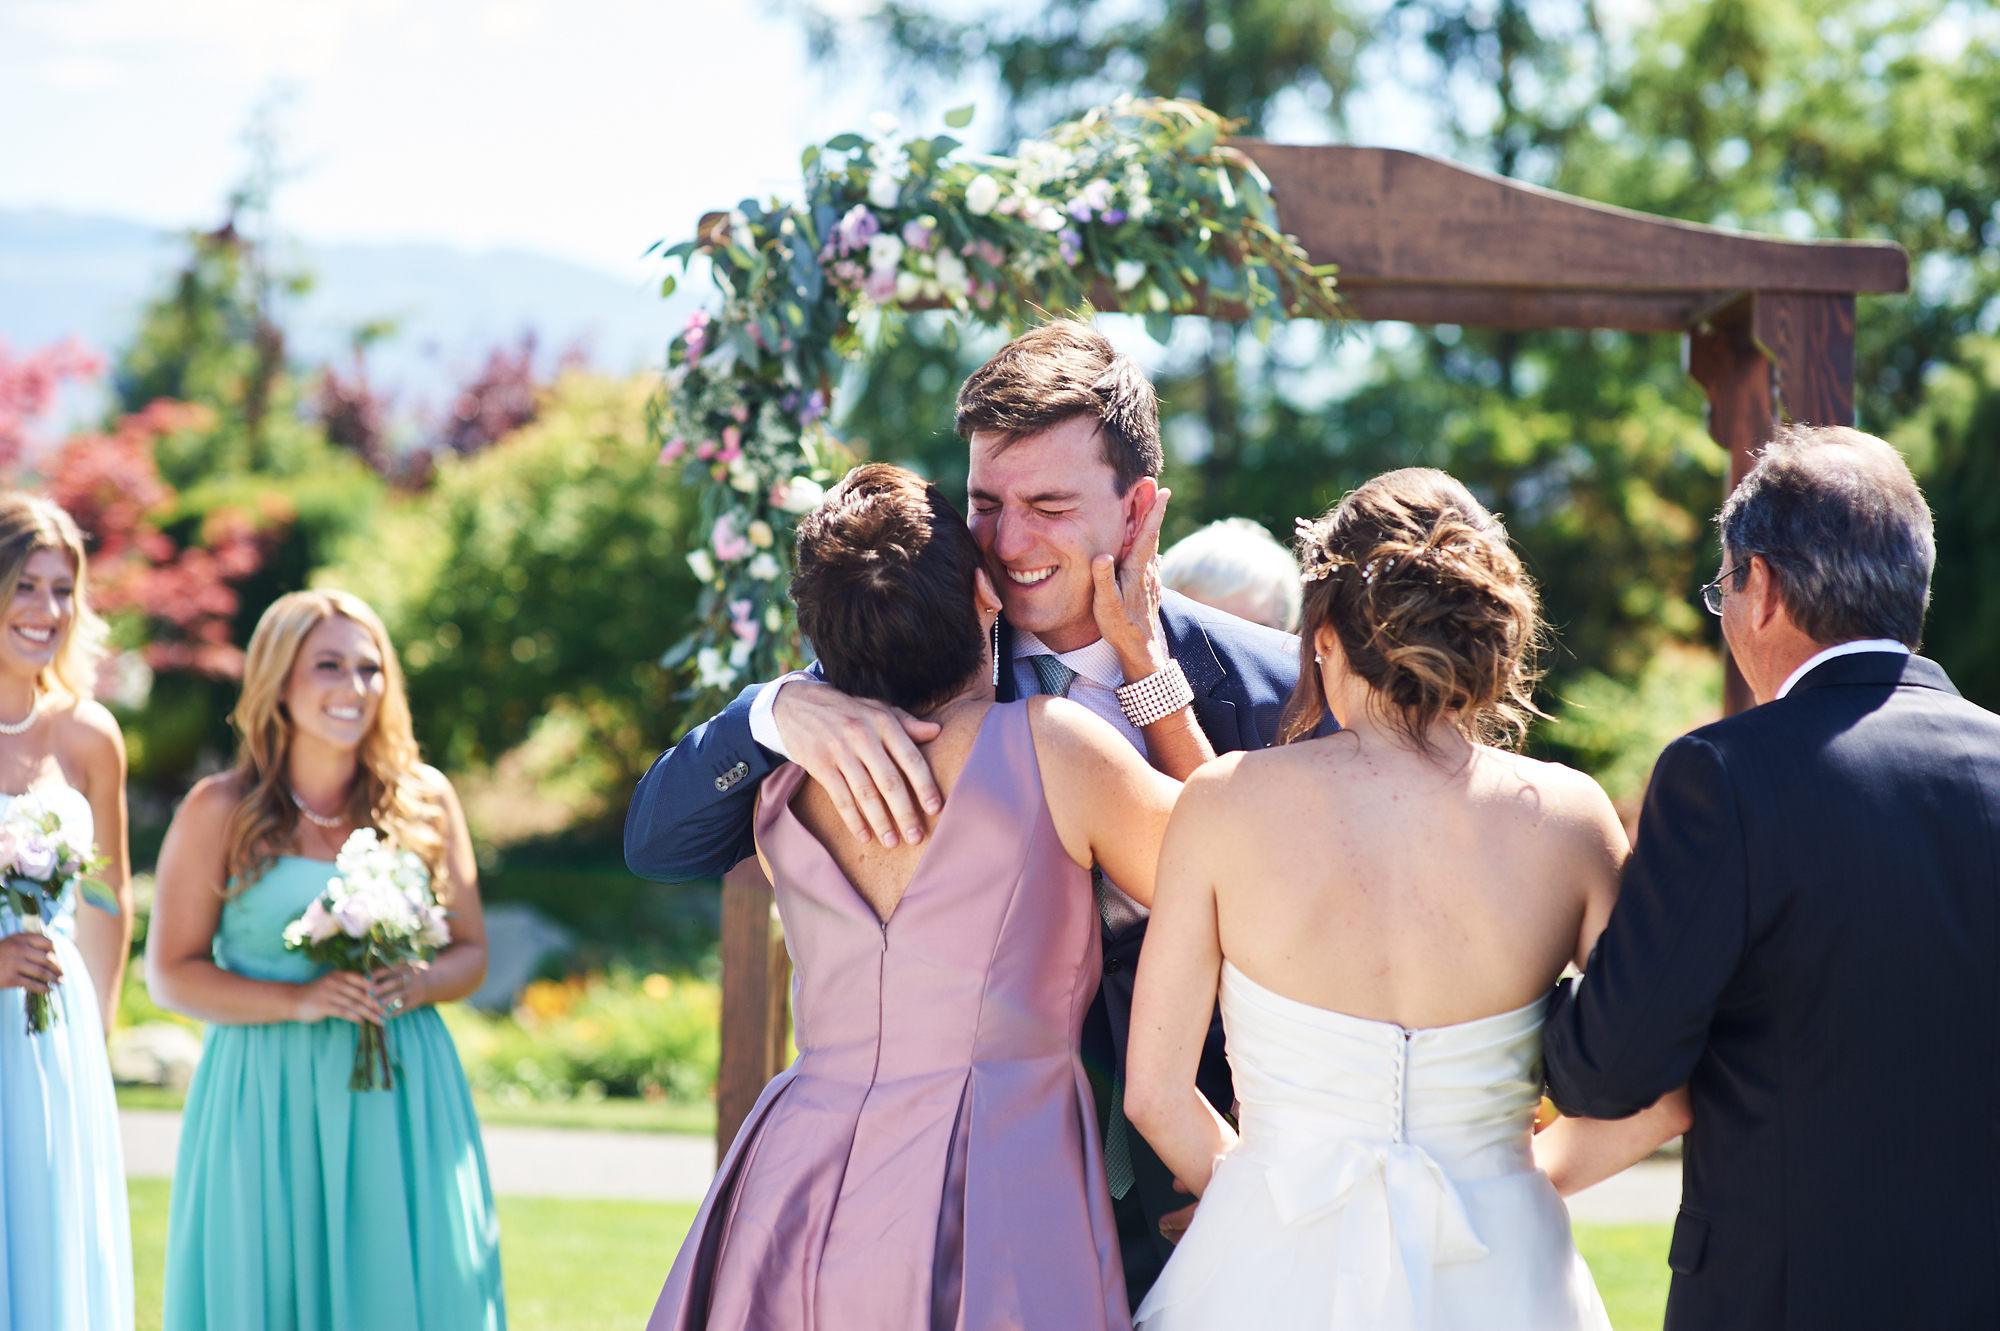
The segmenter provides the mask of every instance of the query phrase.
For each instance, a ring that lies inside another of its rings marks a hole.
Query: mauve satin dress
[[[726,1156],[675,1263],[649,1325],[653,1331],[707,1328],[771,1331],[908,1331],[1129,1328],[1128,1305],[1090,1091],[1077,1053],[1081,1024],[1101,977],[1099,927],[1088,874],[1063,851],[1046,804],[1024,701],[991,708],[906,892],[884,925],[789,808],[805,772],[788,763],[764,781],[756,840],[771,868],[793,968],[797,1060],[766,1087]]]

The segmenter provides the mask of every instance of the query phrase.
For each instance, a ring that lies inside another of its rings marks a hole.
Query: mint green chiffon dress
[[[164,1292],[164,1331],[502,1331],[505,1325],[497,1219],[469,1087],[446,1026],[428,1005],[388,1021],[388,1041],[397,1070],[394,1090],[349,1091],[357,1027],[344,1020],[208,1026],[199,1067],[188,1090],[170,1205]],[[281,930],[327,887],[332,864],[288,855],[224,906],[214,948],[218,965],[256,979],[297,983],[316,978],[324,969],[283,948]]]

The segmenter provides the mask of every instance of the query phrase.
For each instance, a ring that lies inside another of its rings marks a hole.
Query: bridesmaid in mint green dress
[[[264,615],[252,637],[235,721],[242,738],[236,769],[198,784],[177,814],[161,852],[146,966],[154,1001],[209,1022],[200,1065],[188,1092],[170,1208],[164,1298],[164,1331],[498,1331],[505,1326],[497,1222],[471,1094],[450,1037],[431,1003],[466,997],[483,979],[487,954],[471,846],[457,798],[445,778],[419,761],[397,662],[378,617],[360,600],[339,591],[309,591],[282,597]],[[326,971],[283,947],[282,932],[327,885],[339,846],[362,826],[423,858],[450,917],[452,940],[428,966],[354,974]],[[395,1069],[393,1090],[348,1090],[359,1024],[383,1026]]]

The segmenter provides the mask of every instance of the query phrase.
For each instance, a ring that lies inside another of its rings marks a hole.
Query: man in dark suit
[[[1581,979],[1557,1000],[1544,1031],[1550,1095],[1566,1113],[1623,1117],[1687,1082],[1694,1122],[1685,1139],[1683,1199],[1670,1250],[1669,1331],[1991,1328],[2000,1324],[2000,799],[2000,718],[1961,699],[1940,667],[1915,655],[1935,553],[1929,512],[1901,457],[1881,441],[1847,428],[1786,429],[1727,501],[1720,518],[1725,572],[1703,592],[1759,705],[1675,741],[1658,762],[1618,903]]]
[[[1183,779],[1216,753],[1269,746],[1300,670],[1298,639],[1212,610],[1160,587],[1155,554],[1168,495],[1157,483],[1162,464],[1155,393],[1140,369],[1082,323],[1056,320],[1014,340],[968,380],[959,396],[958,429],[970,445],[970,522],[1004,604],[996,651],[1000,702],[1039,692],[1064,693],[1112,724],[1166,773]],[[746,690],[731,706],[662,755],[639,784],[625,824],[626,861],[636,874],[669,882],[723,873],[751,854],[754,793],[763,776],[789,757],[828,789],[853,834],[892,845],[924,835],[919,806],[935,814],[942,805],[918,746],[937,728],[872,700],[847,698],[808,671]],[[1104,980],[1084,1023],[1083,1052],[1095,1089],[1130,1298],[1135,1306],[1162,1267],[1192,1207],[1143,1138],[1124,1121],[1120,1093],[1134,970],[1145,932],[1147,910],[1096,875],[1104,954]],[[1198,1085],[1223,1112],[1233,1105],[1218,1016],[1211,1028]]]

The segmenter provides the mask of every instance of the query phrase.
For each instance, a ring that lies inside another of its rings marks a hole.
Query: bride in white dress
[[[1188,782],[1168,830],[1134,1003],[1123,1108],[1200,1204],[1175,1254],[1135,1315],[1142,1331],[1235,1327],[1353,1331],[1609,1331],[1605,1311],[1571,1236],[1563,1195],[1624,1167],[1687,1126],[1682,1093],[1620,1124],[1564,1120],[1535,1137],[1544,1001],[1567,962],[1583,964],[1611,909],[1628,842],[1608,799],[1589,777],[1496,746],[1520,735],[1532,710],[1530,657],[1540,632],[1535,594],[1498,521],[1445,473],[1411,468],[1373,479],[1317,524],[1300,524],[1305,586],[1302,683],[1287,710],[1281,747],[1217,759]],[[1241,1134],[1194,1090],[1195,1065],[1219,988]],[[1343,732],[1310,738],[1327,707]]]

